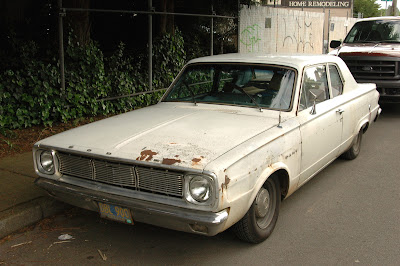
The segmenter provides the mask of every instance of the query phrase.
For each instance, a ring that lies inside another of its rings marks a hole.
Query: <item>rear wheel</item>
[[[363,133],[363,129],[361,129],[358,134],[353,141],[352,146],[346,152],[342,154],[342,157],[348,160],[352,160],[356,158],[359,154],[360,152],[361,144]]]
[[[245,215],[233,228],[238,238],[244,241],[252,243],[260,243],[269,237],[275,226],[277,221],[281,199],[279,181],[276,176],[271,176],[266,181],[257,194],[257,195],[249,210]]]

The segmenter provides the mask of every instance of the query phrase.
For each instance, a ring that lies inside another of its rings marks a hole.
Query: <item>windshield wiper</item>
[[[259,105],[254,98],[255,97],[253,97],[249,94],[242,88],[240,87],[236,87],[238,88],[251,99],[254,104],[258,107],[260,112],[262,112],[262,109]]]
[[[195,106],[197,106],[197,101],[196,103],[195,95],[193,91],[190,87],[186,82],[183,82],[183,83],[187,89],[188,89],[192,96],[192,100]]]

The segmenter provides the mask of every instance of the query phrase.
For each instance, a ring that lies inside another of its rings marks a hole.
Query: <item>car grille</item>
[[[59,170],[61,174],[108,184],[120,187],[165,195],[175,197],[183,197],[183,174],[181,173],[171,171],[133,165],[116,163],[67,153],[57,153],[59,161]]]
[[[372,80],[399,79],[398,70],[399,65],[398,61],[388,61],[384,60],[383,61],[381,57],[377,57],[374,61],[370,56],[367,61],[361,57],[360,58],[354,57],[342,57],[346,64],[357,81],[362,81],[363,79]]]
[[[385,94],[388,95],[400,95],[400,89],[396,88],[386,88],[385,90]]]

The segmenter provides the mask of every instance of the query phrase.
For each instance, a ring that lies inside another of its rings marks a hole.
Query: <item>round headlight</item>
[[[210,198],[211,194],[212,185],[208,178],[207,178],[200,176],[195,176],[190,180],[189,185],[189,191],[192,198],[198,202],[204,202],[208,200]]]
[[[40,155],[40,162],[41,168],[45,171],[43,172],[52,173],[54,169],[54,165],[53,156],[51,152],[49,151],[43,151]]]

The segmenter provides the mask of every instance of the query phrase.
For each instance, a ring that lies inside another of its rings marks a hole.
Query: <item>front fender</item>
[[[224,196],[222,198],[226,197],[224,204],[230,207],[229,217],[225,225],[227,228],[231,226],[240,220],[246,213],[250,208],[258,192],[268,178],[275,173],[280,170],[285,170],[290,176],[290,171],[288,166],[282,162],[279,162],[268,165],[264,170],[263,168],[259,173],[256,169],[253,173],[249,172],[249,178],[238,181],[230,186],[223,188],[222,190]],[[247,190],[243,190],[244,187],[247,187]],[[252,186],[250,183],[247,182],[252,182]]]

